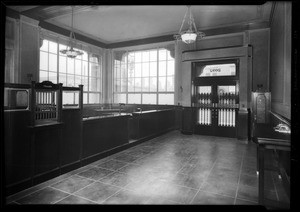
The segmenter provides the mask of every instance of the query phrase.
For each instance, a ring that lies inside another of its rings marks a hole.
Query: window
[[[101,103],[102,87],[102,59],[100,55],[93,54],[83,50],[83,55],[79,56],[75,58],[68,58],[63,54],[58,51],[66,48],[66,46],[62,44],[45,39],[44,39],[41,47],[40,48],[40,67],[39,78],[40,82],[48,80],[54,83],[63,83],[63,86],[70,87],[78,87],[81,83],[83,86],[83,104],[94,104]],[[65,95],[67,104],[76,104],[77,99],[76,95],[71,93]]]
[[[162,48],[140,51],[128,52],[121,55],[115,56],[114,63],[113,87],[114,103],[143,104],[167,104],[171,105],[174,104],[174,60],[169,50]]]

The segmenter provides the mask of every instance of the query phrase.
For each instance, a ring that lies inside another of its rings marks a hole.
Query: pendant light
[[[179,41],[180,40],[187,44],[190,44],[195,42],[197,38],[202,38],[206,35],[202,32],[198,32],[194,20],[191,10],[191,6],[187,6],[187,10],[186,12],[180,28],[179,33],[174,35],[174,38]],[[189,27],[187,31],[182,31],[183,26],[185,22],[187,14],[189,16],[188,25]]]
[[[76,58],[78,56],[83,54],[83,52],[78,50],[75,50],[74,47],[76,44],[75,34],[74,34],[73,30],[73,26],[74,10],[74,6],[72,6],[72,15],[71,28],[69,40],[69,46],[67,46],[67,48],[63,50],[61,50],[59,51],[63,54],[66,54],[67,57],[72,58]]]

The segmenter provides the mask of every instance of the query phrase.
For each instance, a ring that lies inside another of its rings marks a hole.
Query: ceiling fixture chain
[[[78,56],[82,55],[83,53],[82,51],[76,50],[74,48],[76,45],[76,41],[75,34],[73,29],[74,25],[74,20],[73,22],[74,16],[74,6],[72,6],[72,11],[71,24],[71,28],[69,42],[69,46],[67,46],[67,48],[63,50],[61,50],[59,51],[63,54],[66,54],[67,57],[72,58],[76,58]]]

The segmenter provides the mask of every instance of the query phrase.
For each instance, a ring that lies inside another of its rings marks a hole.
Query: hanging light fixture
[[[74,6],[72,6],[72,15],[71,28],[69,42],[69,46],[67,46],[67,48],[63,50],[61,50],[59,51],[63,54],[66,54],[67,57],[72,58],[76,58],[78,56],[83,54],[84,53],[78,50],[75,50],[74,47],[76,44],[75,33],[74,35],[73,28],[73,19],[74,13],[73,15]]]
[[[189,44],[195,42],[197,38],[197,37],[202,38],[206,35],[202,32],[198,32],[194,20],[193,16],[191,12],[191,7],[189,6],[187,6],[187,10],[186,12],[180,28],[179,33],[174,35],[174,38],[177,40],[181,40],[185,43]],[[188,15],[189,15],[188,25],[189,27],[187,31],[182,31],[183,26],[185,22],[187,14]],[[194,30],[193,28],[194,26]]]

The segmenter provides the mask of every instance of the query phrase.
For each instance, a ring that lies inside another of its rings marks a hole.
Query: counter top
[[[290,146],[291,144],[291,138],[290,134],[282,133],[275,131],[273,127],[271,125],[267,124],[255,124],[254,127],[254,137],[253,135],[254,142],[263,145],[267,145],[286,146]]]
[[[83,121],[93,120],[102,119],[112,118],[121,117],[129,116],[132,114],[128,113],[114,113],[116,114],[105,115],[93,116],[89,117],[85,117],[84,116]]]
[[[133,112],[132,111],[132,115],[137,115],[149,113],[158,112],[169,111],[174,109],[161,109],[159,110],[147,110],[143,111],[139,112],[141,111]]]

